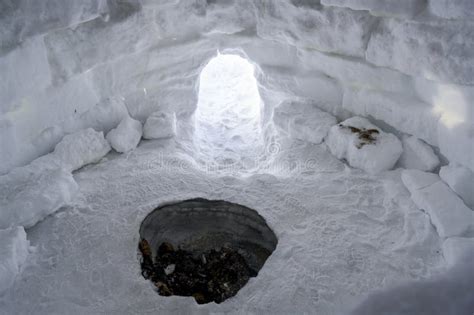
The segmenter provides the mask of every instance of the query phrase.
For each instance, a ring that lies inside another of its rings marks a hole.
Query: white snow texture
[[[143,128],[143,137],[146,139],[160,139],[173,137],[176,133],[176,118],[174,113],[169,113],[158,111],[150,115],[147,119]]]
[[[122,153],[130,151],[136,148],[142,136],[142,124],[138,121],[131,118],[128,116],[123,119],[117,127],[109,132],[106,137],[113,149],[118,152]]]
[[[16,277],[19,273],[26,260],[28,253],[29,243],[26,237],[25,230],[21,227],[12,227],[14,228],[0,229],[0,296],[13,284]]]
[[[0,0],[0,314],[192,313],[353,314],[474,314],[474,271],[470,263],[474,231],[474,0],[92,0],[70,1],[46,0]],[[159,297],[141,275],[136,253],[140,222],[157,204],[196,197],[230,200],[258,210],[278,236],[278,246],[261,271],[236,296],[222,303],[197,306],[191,298]],[[37,249],[28,254],[29,242]]]

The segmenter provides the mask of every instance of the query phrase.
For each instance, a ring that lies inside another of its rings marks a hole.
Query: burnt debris
[[[254,277],[258,274],[249,267],[246,261],[238,250],[228,247],[208,250],[201,253],[192,253],[179,248],[175,249],[171,243],[164,242],[158,247],[156,256],[152,258],[152,251],[148,242],[143,238],[139,244],[139,249],[142,255],[141,265],[143,277],[152,281],[160,295],[165,296],[177,295],[182,296],[192,296],[199,305],[212,302],[219,303],[235,295],[248,281],[250,277]]]
[[[358,138],[361,141],[355,146],[359,149],[368,144],[375,144],[377,139],[377,136],[380,132],[376,129],[371,129],[359,128],[351,126],[347,126],[342,124],[339,124],[340,129],[341,128],[350,130],[353,133],[357,134]]]

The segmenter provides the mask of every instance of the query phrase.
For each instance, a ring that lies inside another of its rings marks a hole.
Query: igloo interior
[[[0,0],[0,314],[206,314],[210,313],[301,314],[474,314],[474,305],[474,33],[474,1],[467,0]],[[234,296],[221,303],[198,304],[191,297],[159,296],[152,284],[141,276],[139,251],[140,225],[150,212],[164,204],[197,198],[223,200],[256,210],[279,241],[259,272]]]

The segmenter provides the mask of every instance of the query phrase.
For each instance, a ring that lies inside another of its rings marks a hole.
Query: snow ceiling
[[[339,304],[348,309],[359,296],[392,283],[396,279],[425,279],[458,262],[462,252],[474,249],[474,41],[474,0],[4,0],[0,0],[0,254],[0,294],[7,291],[0,308],[15,311],[15,301],[28,294],[42,312],[118,310],[128,298],[141,303],[151,302],[151,295],[136,296],[102,279],[106,290],[89,291],[103,297],[113,291],[116,300],[104,306],[86,294],[69,303],[78,292],[60,289],[60,279],[73,267],[78,272],[70,279],[84,279],[74,262],[55,274],[48,292],[59,300],[57,304],[44,292],[32,298],[28,286],[18,279],[29,252],[27,239],[39,247],[38,261],[24,271],[21,279],[36,277],[46,285],[49,259],[60,259],[56,247],[48,245],[52,237],[46,230],[54,231],[55,240],[68,238],[67,224],[74,222],[72,230],[91,229],[80,239],[70,236],[79,260],[99,235],[99,225],[111,220],[110,232],[122,241],[114,249],[126,252],[138,243],[133,239],[142,218],[160,202],[188,198],[230,199],[258,209],[278,235],[279,245],[260,276],[262,283],[251,282],[227,307],[201,309],[205,312],[235,312],[247,301],[253,301],[245,311],[292,311],[282,304],[284,296],[292,296],[301,313],[317,309],[322,314],[335,314]],[[154,305],[163,311],[193,311],[194,304],[167,299]],[[119,265],[114,273],[124,275],[119,280],[144,288],[126,265]],[[103,249],[100,243],[84,266],[95,269]],[[340,259],[354,265],[339,274],[332,274],[331,266]],[[64,207],[74,209],[55,221],[40,220]],[[319,244],[324,255],[313,252],[312,241],[331,235],[330,242]],[[453,288],[452,276],[436,280],[441,287]],[[121,257],[116,252],[111,258],[137,265],[135,257]],[[143,304],[126,304],[129,312],[144,312]],[[141,204],[135,214],[122,196]],[[167,164],[168,169],[154,175],[150,167]],[[361,232],[369,226],[378,232],[377,237]],[[351,240],[372,244],[353,249]],[[369,314],[370,304],[360,306],[360,314]],[[321,259],[319,269],[312,269],[313,259]],[[34,305],[24,305],[22,311],[34,311]],[[99,208],[104,209],[104,217],[93,212]],[[90,169],[82,166],[103,161]],[[468,282],[462,292],[472,292]],[[464,311],[472,304],[465,298]],[[358,217],[350,211],[359,206]],[[340,212],[328,211],[335,204]],[[272,283],[273,274],[283,275]],[[441,249],[447,261],[440,262]],[[113,216],[105,213],[120,208]],[[317,182],[315,190],[307,188]]]

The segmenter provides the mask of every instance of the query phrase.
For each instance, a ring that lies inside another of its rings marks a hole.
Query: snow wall
[[[153,112],[159,109],[175,111],[178,121],[178,137],[190,122],[197,103],[200,71],[217,52],[232,52],[245,57],[255,64],[260,93],[265,105],[263,115],[263,126],[271,126],[273,110],[284,100],[297,99],[310,101],[341,118],[356,114],[383,122],[401,132],[413,135],[438,148],[449,161],[460,163],[474,171],[474,21],[474,1],[469,0],[108,0],[65,1],[61,0],[1,0],[0,9],[0,175],[17,166],[27,164],[37,157],[51,151],[64,134],[88,127],[107,131],[120,121],[121,113],[128,111],[131,116],[142,121]]]

